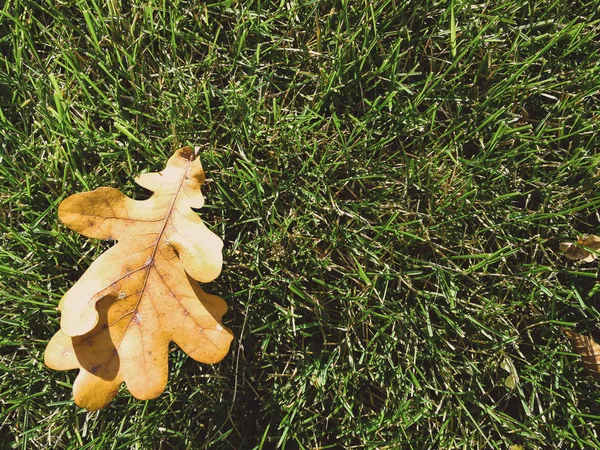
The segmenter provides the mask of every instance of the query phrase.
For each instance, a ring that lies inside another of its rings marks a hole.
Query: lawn
[[[459,0],[226,1],[210,2],[5,0],[0,15],[0,448],[13,449],[513,449],[600,449],[600,388],[573,354],[562,327],[600,338],[598,262],[576,263],[560,255],[559,243],[600,231],[600,1],[503,0],[475,3]],[[58,300],[111,242],[88,239],[68,229],[57,220],[57,205],[70,194],[111,185],[140,200],[150,194],[132,180],[143,171],[160,171],[174,150],[187,145],[197,148],[208,178],[201,218],[225,242],[223,274],[204,288],[225,298],[230,306],[224,322],[236,334],[229,355],[218,365],[199,364],[173,345],[169,357],[169,385],[156,400],[137,401],[124,387],[109,407],[90,414],[73,404],[72,385],[77,371],[52,372],[42,364],[46,343],[59,328]]]

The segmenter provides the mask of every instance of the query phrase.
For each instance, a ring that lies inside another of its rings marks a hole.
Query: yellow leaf
[[[511,375],[509,375],[505,378],[504,383],[505,387],[506,387],[512,390],[516,387],[517,383],[517,379],[516,378],[512,373]]]
[[[515,388],[519,382],[519,378],[515,367],[511,358],[505,356],[505,359],[500,363],[500,367],[510,374],[504,379],[504,385],[511,390]]]
[[[73,386],[75,403],[91,411],[106,406],[116,394],[121,383],[125,382],[132,395],[139,399],[155,398],[163,392],[167,383],[169,342],[173,341],[195,360],[206,363],[217,363],[227,355],[233,334],[220,322],[228,307],[222,298],[205,293],[196,281],[207,282],[217,277],[222,267],[222,240],[206,227],[192,208],[201,208],[205,202],[200,188],[205,179],[202,165],[188,146],[175,152],[161,173],[145,173],[135,180],[138,184],[154,192],[150,199],[142,201],[131,200],[116,189],[102,187],[90,192],[74,194],[59,205],[59,218],[68,227],[88,237],[118,240],[117,244],[100,256],[60,301],[61,328],[50,341],[45,352],[45,365],[56,370],[81,369]]]
[[[600,250],[600,237],[593,235],[588,235],[578,239],[576,244],[567,242],[559,244],[559,250],[564,253],[567,258],[571,260],[576,260],[586,262],[592,262],[597,258],[597,254],[589,250],[597,251],[596,252]]]
[[[565,334],[570,341],[574,352],[580,355],[585,368],[595,378],[600,379],[600,345],[598,344],[590,337],[578,334],[570,330],[564,330]]]

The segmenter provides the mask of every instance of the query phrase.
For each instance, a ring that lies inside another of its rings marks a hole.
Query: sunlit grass
[[[465,448],[598,448],[599,390],[571,353],[559,326],[598,335],[600,316],[596,294],[597,263],[573,264],[558,254],[558,243],[599,231],[599,216],[600,18],[598,2],[395,2],[180,2],[121,2],[35,2],[7,0],[0,16],[0,448],[42,449]],[[58,223],[56,206],[66,196],[103,185],[116,187],[139,199],[147,195],[132,179],[143,170],[159,171],[174,148],[196,145],[208,176],[203,220],[226,241],[224,273],[205,289],[225,297],[232,308],[224,320],[237,336],[229,356],[217,366],[199,365],[173,346],[167,392],[155,400],[140,403],[124,389],[108,409],[89,414],[72,404],[71,388],[76,372],[52,372],[42,365],[45,344],[59,327],[57,302],[91,262],[111,244],[79,237]]]

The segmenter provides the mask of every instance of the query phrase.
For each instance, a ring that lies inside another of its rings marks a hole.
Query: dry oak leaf
[[[167,383],[169,342],[173,341],[195,360],[206,363],[217,363],[227,355],[233,334],[220,322],[228,307],[222,298],[204,292],[196,281],[207,282],[217,277],[222,267],[222,240],[208,229],[192,209],[202,207],[205,201],[200,189],[205,178],[201,164],[189,147],[176,150],[161,173],[145,173],[135,180],[138,184],[154,192],[150,199],[142,201],[132,200],[116,189],[102,187],[90,192],[75,194],[64,200],[59,207],[59,218],[68,227],[88,237],[118,240],[116,244],[97,259],[60,301],[61,327],[48,344],[45,354],[45,365],[54,370],[81,369],[73,385],[74,399],[79,406],[92,410],[105,407],[114,397],[123,381],[136,399],[153,399],[163,392]]]
[[[581,335],[570,330],[564,329],[564,332],[571,344],[574,352],[580,355],[585,368],[596,379],[600,380],[600,345],[595,342],[591,337]]]
[[[598,258],[596,254],[588,250],[589,249],[596,251],[600,251],[600,237],[593,235],[587,235],[578,239],[576,244],[568,242],[562,243],[559,246],[559,250],[565,254],[568,259],[586,262],[591,262]]]

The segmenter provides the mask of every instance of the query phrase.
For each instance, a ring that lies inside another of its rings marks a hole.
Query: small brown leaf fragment
[[[597,252],[600,251],[600,237],[593,235],[588,235],[582,237],[577,240],[576,244],[568,242],[562,243],[559,246],[559,250],[565,254],[568,259],[585,262],[592,262],[597,258],[597,254],[589,250],[592,250]]]
[[[110,402],[123,382],[137,399],[153,399],[163,392],[167,383],[169,342],[173,341],[195,360],[211,364],[221,361],[228,352],[233,335],[221,322],[228,306],[222,298],[205,292],[197,283],[211,281],[219,275],[222,265],[222,240],[208,229],[192,208],[201,208],[205,200],[200,190],[205,177],[202,167],[190,148],[186,147],[175,152],[161,173],[145,173],[136,179],[137,183],[155,193],[145,201],[132,200],[115,189],[103,187],[68,197],[59,205],[59,218],[68,227],[88,237],[118,240],[117,244],[96,259],[82,276],[60,301],[61,327],[48,344],[45,354],[45,365],[56,370],[80,369],[73,387],[75,402],[80,406],[90,410],[102,408]]]
[[[578,334],[570,330],[564,330],[564,332],[571,344],[574,352],[580,355],[585,369],[596,379],[600,380],[600,345],[595,342],[591,337]]]

